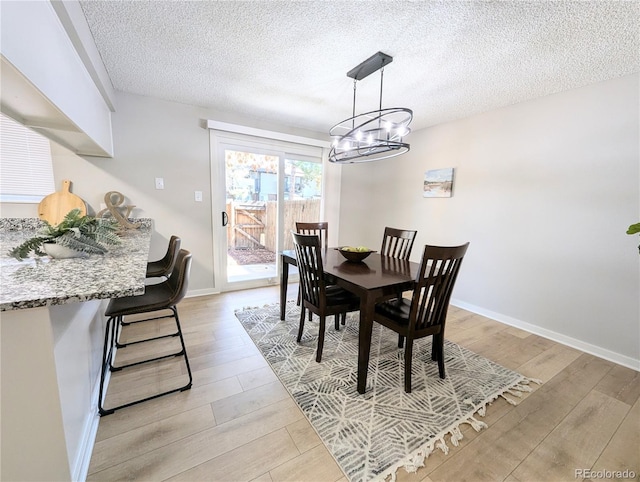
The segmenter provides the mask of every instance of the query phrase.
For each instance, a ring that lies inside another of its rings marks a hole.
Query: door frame
[[[240,126],[213,121],[207,121],[210,132],[210,172],[213,249],[213,285],[216,292],[244,289],[278,284],[282,267],[280,256],[276,256],[276,277],[228,283],[226,273],[226,227],[222,226],[221,213],[226,203],[226,189],[220,187],[226,186],[224,151],[225,147],[254,150],[259,153],[280,156],[278,175],[278,199],[284,199],[282,192],[284,185],[284,158],[320,159],[323,169],[323,191],[321,203],[321,214],[324,210],[326,154],[330,144],[324,141]],[[278,246],[282,245],[280,229],[283,219],[283,207],[278,205],[277,231]],[[225,250],[219,245],[221,239],[225,239]]]

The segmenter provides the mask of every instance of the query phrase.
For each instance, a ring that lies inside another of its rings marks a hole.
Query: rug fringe
[[[424,467],[424,463],[428,456],[434,452],[436,448],[441,450],[446,455],[448,455],[449,449],[445,439],[445,435],[449,435],[449,441],[456,448],[464,437],[459,427],[465,422],[478,432],[489,427],[485,422],[478,420],[473,416],[469,416],[466,420],[463,420],[451,427],[445,430],[423,446],[418,449],[415,453],[406,457],[386,470],[373,480],[380,481],[385,481],[390,477],[389,482],[396,482],[397,470],[401,467],[405,469],[407,473],[415,473],[420,467]],[[476,407],[473,413],[478,415],[484,417],[486,413],[486,407],[498,398],[501,397],[511,404],[516,405],[517,403],[505,395],[506,392],[519,398],[522,398],[522,392],[531,392],[534,390],[527,384],[534,383],[541,385],[542,381],[538,379],[524,377],[507,388],[491,397],[485,402]],[[465,403],[470,403],[470,400],[464,400]]]

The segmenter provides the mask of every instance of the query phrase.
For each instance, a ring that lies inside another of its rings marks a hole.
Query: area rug
[[[497,364],[448,340],[444,348],[446,380],[439,379],[437,364],[431,360],[431,337],[415,342],[411,394],[404,393],[403,350],[397,348],[397,334],[374,322],[366,394],[357,393],[358,313],[349,314],[345,325],[335,332],[332,318],[328,320],[322,362],[314,361],[317,342],[318,318],[305,322],[305,332],[300,343],[296,342],[300,309],[292,302],[288,302],[285,321],[279,320],[279,304],[237,311],[236,316],[351,482],[391,479],[395,480],[396,469],[403,467],[409,472],[415,472],[436,448],[448,453],[447,441],[456,446],[462,438],[460,425],[466,423],[478,431],[487,426],[475,416],[483,416],[487,405],[500,396],[515,405],[512,396],[520,397],[523,391],[530,392],[529,382],[535,381]]]

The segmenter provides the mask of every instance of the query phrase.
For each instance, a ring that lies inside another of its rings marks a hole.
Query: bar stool
[[[169,241],[167,252],[162,259],[148,262],[147,267],[146,276],[147,278],[166,277],[172,272],[175,264],[177,255],[180,249],[181,240],[178,236],[172,235]]]
[[[148,280],[151,278],[162,278],[166,279],[170,275],[174,268],[177,256],[180,250],[181,242],[181,238],[177,236],[173,235],[170,238],[167,251],[163,258],[155,261],[148,262],[145,276]],[[120,321],[120,327],[146,320],[139,320],[130,322]],[[146,287],[154,283],[145,283]],[[116,346],[121,347],[116,342]]]
[[[167,280],[157,284],[147,286],[143,295],[111,299],[104,315],[109,317],[106,324],[99,397],[99,412],[101,416],[111,414],[116,410],[176,392],[190,389],[193,380],[176,306],[185,296],[187,289],[192,259],[191,252],[181,249],[176,257],[175,265]],[[188,381],[185,385],[148,396],[111,408],[104,408],[106,374],[147,363],[153,362],[167,358],[183,356],[188,376]],[[120,343],[118,340],[125,316],[152,313],[170,310],[170,313],[143,319],[135,322],[146,322],[169,318],[175,319],[176,328],[175,332],[124,343]],[[117,366],[114,365],[117,351],[131,346],[171,337],[178,337],[181,347],[178,351]]]

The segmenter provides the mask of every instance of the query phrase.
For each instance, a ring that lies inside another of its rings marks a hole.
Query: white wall
[[[92,212],[100,211],[106,192],[117,191],[126,196],[126,204],[137,206],[132,215],[136,217],[149,217],[153,219],[155,231],[152,240],[150,258],[157,259],[163,256],[171,234],[182,237],[182,246],[194,254],[190,284],[190,289],[204,289],[212,286],[212,250],[209,178],[209,133],[200,124],[206,113],[194,106],[157,101],[153,98],[116,93],[118,109],[112,116],[114,147],[114,158],[81,158],[60,147],[53,149],[54,163],[54,175],[57,186],[61,179],[72,179],[72,191],[88,203]],[[164,190],[155,190],[155,177],[164,177]],[[194,202],[194,190],[203,191],[203,202]]]
[[[205,127],[208,118],[296,135],[314,136],[309,133],[271,125],[262,125],[193,106],[117,92],[116,97],[118,109],[113,115],[114,155],[113,159],[97,158],[81,158],[59,146],[53,147],[55,181],[58,186],[63,178],[72,180],[72,192],[85,200],[94,212],[100,211],[106,192],[117,191],[126,196],[126,203],[137,206],[132,215],[153,218],[155,231],[153,235],[150,256],[154,260],[164,254],[170,236],[177,233],[182,239],[182,246],[193,253],[193,262],[189,288],[190,294],[209,293],[213,288],[213,252],[209,131]],[[328,194],[333,207],[338,202],[339,184],[333,168],[331,177],[334,188]],[[11,217],[14,206],[4,204],[2,210],[3,217]],[[164,190],[155,190],[155,177],[164,177]],[[194,202],[195,190],[203,191],[203,202]]]
[[[411,259],[419,261],[423,244],[455,244],[471,241],[453,297],[459,305],[639,369],[640,365],[639,267],[638,238],[624,234],[629,225],[639,221],[639,76],[633,75],[511,106],[459,121],[415,132],[410,136],[411,152],[394,159],[343,167],[342,173],[340,243],[379,246],[384,225],[419,230]],[[430,199],[421,197],[425,169],[455,167],[454,197]]]
[[[29,2],[19,2],[13,1],[0,3],[1,35],[0,48],[3,59],[8,62],[3,70],[3,88],[9,86],[12,92],[5,92],[1,102],[3,110],[20,122],[28,124],[48,137],[65,141],[77,151],[99,155],[110,155],[113,150],[110,109],[103,95],[109,93],[104,89],[100,91],[88,71],[84,61],[90,62],[89,57],[81,58],[53,6],[49,1]],[[10,65],[20,74],[5,78],[11,70]],[[69,6],[69,11],[75,10]]]

